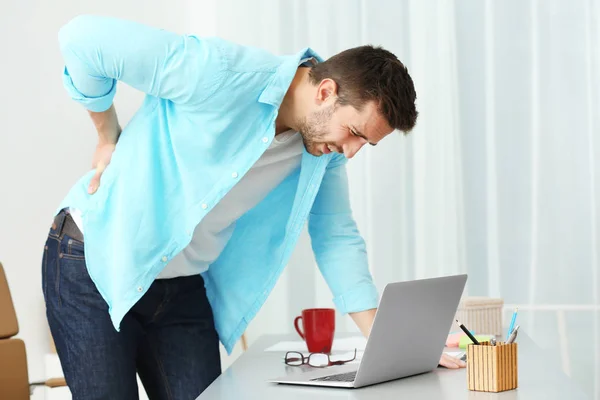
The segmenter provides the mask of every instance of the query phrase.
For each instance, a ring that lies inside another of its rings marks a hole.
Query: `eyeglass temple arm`
[[[354,352],[354,356],[350,359],[348,360],[330,361],[330,366],[341,365],[355,360],[356,358],[357,351],[355,348]]]

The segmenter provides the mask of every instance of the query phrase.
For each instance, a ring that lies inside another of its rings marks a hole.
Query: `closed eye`
[[[351,127],[350,131],[353,136],[360,137],[367,141],[371,146],[376,146],[376,143],[371,143],[366,136],[365,136],[361,133],[358,132],[352,128]]]

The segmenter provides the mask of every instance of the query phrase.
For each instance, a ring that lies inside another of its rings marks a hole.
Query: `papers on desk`
[[[332,361],[345,360],[352,358],[354,354],[354,349],[357,349],[356,358],[352,363],[357,363],[361,360],[366,344],[366,338],[359,336],[345,338],[335,339],[332,348],[332,354],[330,357]],[[308,352],[306,345],[304,341],[283,341],[267,348],[265,351],[276,352],[296,351],[304,354]],[[455,352],[446,352],[448,355],[459,358],[464,355],[464,351],[459,351]]]
[[[334,340],[332,348],[332,352],[347,352],[356,350],[359,351],[364,351],[366,344],[366,338],[359,336],[345,338],[335,339]],[[265,349],[265,351],[270,351],[285,352],[290,351],[307,352],[307,348],[304,341],[283,341],[276,344]]]

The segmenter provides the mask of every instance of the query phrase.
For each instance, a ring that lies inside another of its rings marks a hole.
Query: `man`
[[[417,119],[414,87],[406,68],[387,50],[366,46],[345,51],[325,61],[308,48],[293,56],[278,57],[258,49],[240,46],[221,39],[184,36],[113,18],[79,16],[62,28],[58,36],[65,63],[63,82],[71,97],[87,108],[100,138],[93,159],[93,170],[78,181],[58,209],[44,250],[43,283],[50,327],[73,399],[137,399],[136,370],[151,399],[194,399],[221,373],[218,341],[230,351],[266,299],[286,263],[307,219],[318,265],[332,291],[338,311],[350,314],[364,335],[368,335],[379,299],[368,270],[364,243],[351,216],[344,163],[366,144],[376,145],[395,129],[410,132]],[[113,101],[118,80],[147,93],[144,103],[127,126],[121,131]],[[441,364],[451,367],[464,366],[460,360],[442,357]]]

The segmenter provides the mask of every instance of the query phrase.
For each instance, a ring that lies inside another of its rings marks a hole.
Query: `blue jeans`
[[[200,275],[155,281],[145,294],[123,319],[119,333],[115,330],[109,317],[107,304],[97,290],[87,271],[82,242],[64,231],[65,220],[74,226],[67,213],[61,212],[56,218],[48,236],[43,257],[43,288],[49,325],[73,400],[93,399],[130,400],[138,398],[136,375],[137,371],[150,399],[171,399],[182,400],[195,399],[221,372],[219,345],[211,308],[206,296],[203,279]]]

